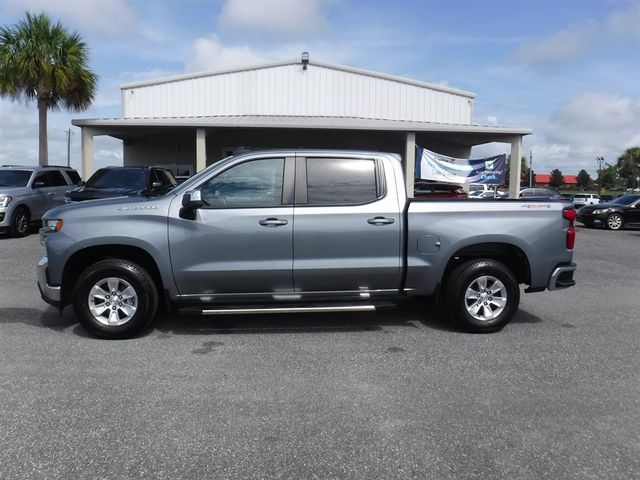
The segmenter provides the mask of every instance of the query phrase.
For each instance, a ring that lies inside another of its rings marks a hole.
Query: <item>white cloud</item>
[[[216,34],[211,36],[198,38],[193,42],[192,49],[192,53],[185,65],[185,71],[190,72],[220,70],[228,69],[250,65],[264,63],[270,59],[257,53],[248,47],[244,46],[226,46],[222,44]]]
[[[257,33],[275,37],[288,37],[292,36],[316,34],[324,30],[327,26],[327,10],[337,2],[334,0],[226,0],[218,19],[219,24],[225,29],[238,28],[250,29],[252,33]]]
[[[496,116],[488,115],[486,118],[486,124],[492,126],[498,126],[499,124],[498,119]]]
[[[620,95],[598,92],[590,92],[572,99],[553,112],[541,129],[541,143],[538,139],[533,146],[535,171],[542,172],[557,168],[569,174],[576,174],[581,168],[592,172],[596,169],[595,157],[603,155],[608,163],[614,164],[619,156],[629,147],[640,145],[640,102]]]
[[[132,31],[136,22],[135,15],[126,0],[66,0],[62,1],[40,0],[5,0],[5,9],[11,13],[16,14],[26,11],[37,13],[44,11],[54,17],[59,17],[77,26],[73,28],[89,33],[95,32],[109,36],[117,36]]]
[[[615,11],[602,21],[590,20],[569,27],[539,41],[526,43],[519,48],[513,55],[514,60],[520,63],[536,67],[545,67],[567,62],[586,56],[592,52],[605,49],[621,42],[630,42],[640,46],[640,3],[636,3],[626,10]]]

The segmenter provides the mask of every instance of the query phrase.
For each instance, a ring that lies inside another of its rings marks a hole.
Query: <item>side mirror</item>
[[[202,198],[201,190],[193,190],[185,193],[182,198],[182,207],[179,214],[181,218],[187,219],[194,220],[196,216],[196,210],[204,205]]]
[[[81,180],[82,181],[79,181],[76,185],[80,187],[80,186],[84,186],[85,184],[85,182]]]

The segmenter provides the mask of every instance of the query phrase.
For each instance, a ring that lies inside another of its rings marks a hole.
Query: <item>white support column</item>
[[[92,128],[86,127],[82,127],[81,132],[81,161],[82,159],[81,174],[82,178],[86,180],[94,173],[93,144],[93,139],[95,132]]]
[[[196,131],[196,173],[202,170],[206,167],[206,140],[205,129],[199,128]]]
[[[405,162],[405,181],[408,198],[413,198],[414,194],[415,160],[416,162],[416,134],[413,132],[407,132],[406,135]]]
[[[512,139],[511,143],[510,166],[509,191],[509,198],[518,198],[520,189],[521,167],[522,145],[522,136],[517,136]]]

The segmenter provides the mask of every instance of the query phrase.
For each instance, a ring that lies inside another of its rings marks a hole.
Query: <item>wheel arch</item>
[[[153,256],[147,251],[141,247],[129,245],[99,245],[86,247],[76,251],[70,257],[65,264],[62,279],[62,304],[65,305],[72,303],[72,298],[76,282],[82,272],[89,266],[99,261],[107,259],[119,259],[131,261],[139,265],[143,268],[151,275],[158,290],[158,294],[162,297],[165,291],[162,278],[159,267]]]
[[[464,246],[460,248],[449,258],[442,277],[442,284],[446,283],[451,272],[459,265],[467,261],[474,259],[487,258],[495,260],[505,264],[513,273],[518,283],[530,284],[531,280],[531,267],[526,253],[519,247],[513,244],[504,242],[482,242]]]

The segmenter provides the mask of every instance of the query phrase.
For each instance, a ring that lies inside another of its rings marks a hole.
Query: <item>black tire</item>
[[[157,311],[159,301],[157,287],[151,275],[138,265],[130,261],[121,259],[106,259],[88,267],[80,276],[76,282],[73,305],[75,313],[86,330],[96,336],[112,339],[130,338],[138,334],[151,323]],[[108,294],[106,299],[99,299],[99,295],[103,292]],[[136,298],[128,297],[131,293],[130,286]],[[118,294],[113,298],[111,289]],[[114,300],[119,303],[111,305]]]
[[[10,231],[11,236],[16,237],[24,237],[29,233],[31,224],[31,219],[29,210],[23,206],[20,206],[15,209],[11,218]]]
[[[605,224],[606,228],[610,230],[620,230],[623,226],[623,220],[622,216],[618,213],[615,212],[608,215],[606,219]]]
[[[455,268],[448,277],[444,288],[445,300],[445,306],[459,327],[466,331],[476,333],[488,333],[500,330],[511,320],[517,310],[520,299],[520,292],[519,285],[510,269],[502,263],[492,259],[475,259],[466,262]],[[474,292],[473,300],[467,294],[468,288]],[[484,318],[479,319],[470,312],[474,310],[476,316]],[[485,287],[482,287],[483,279]]]

